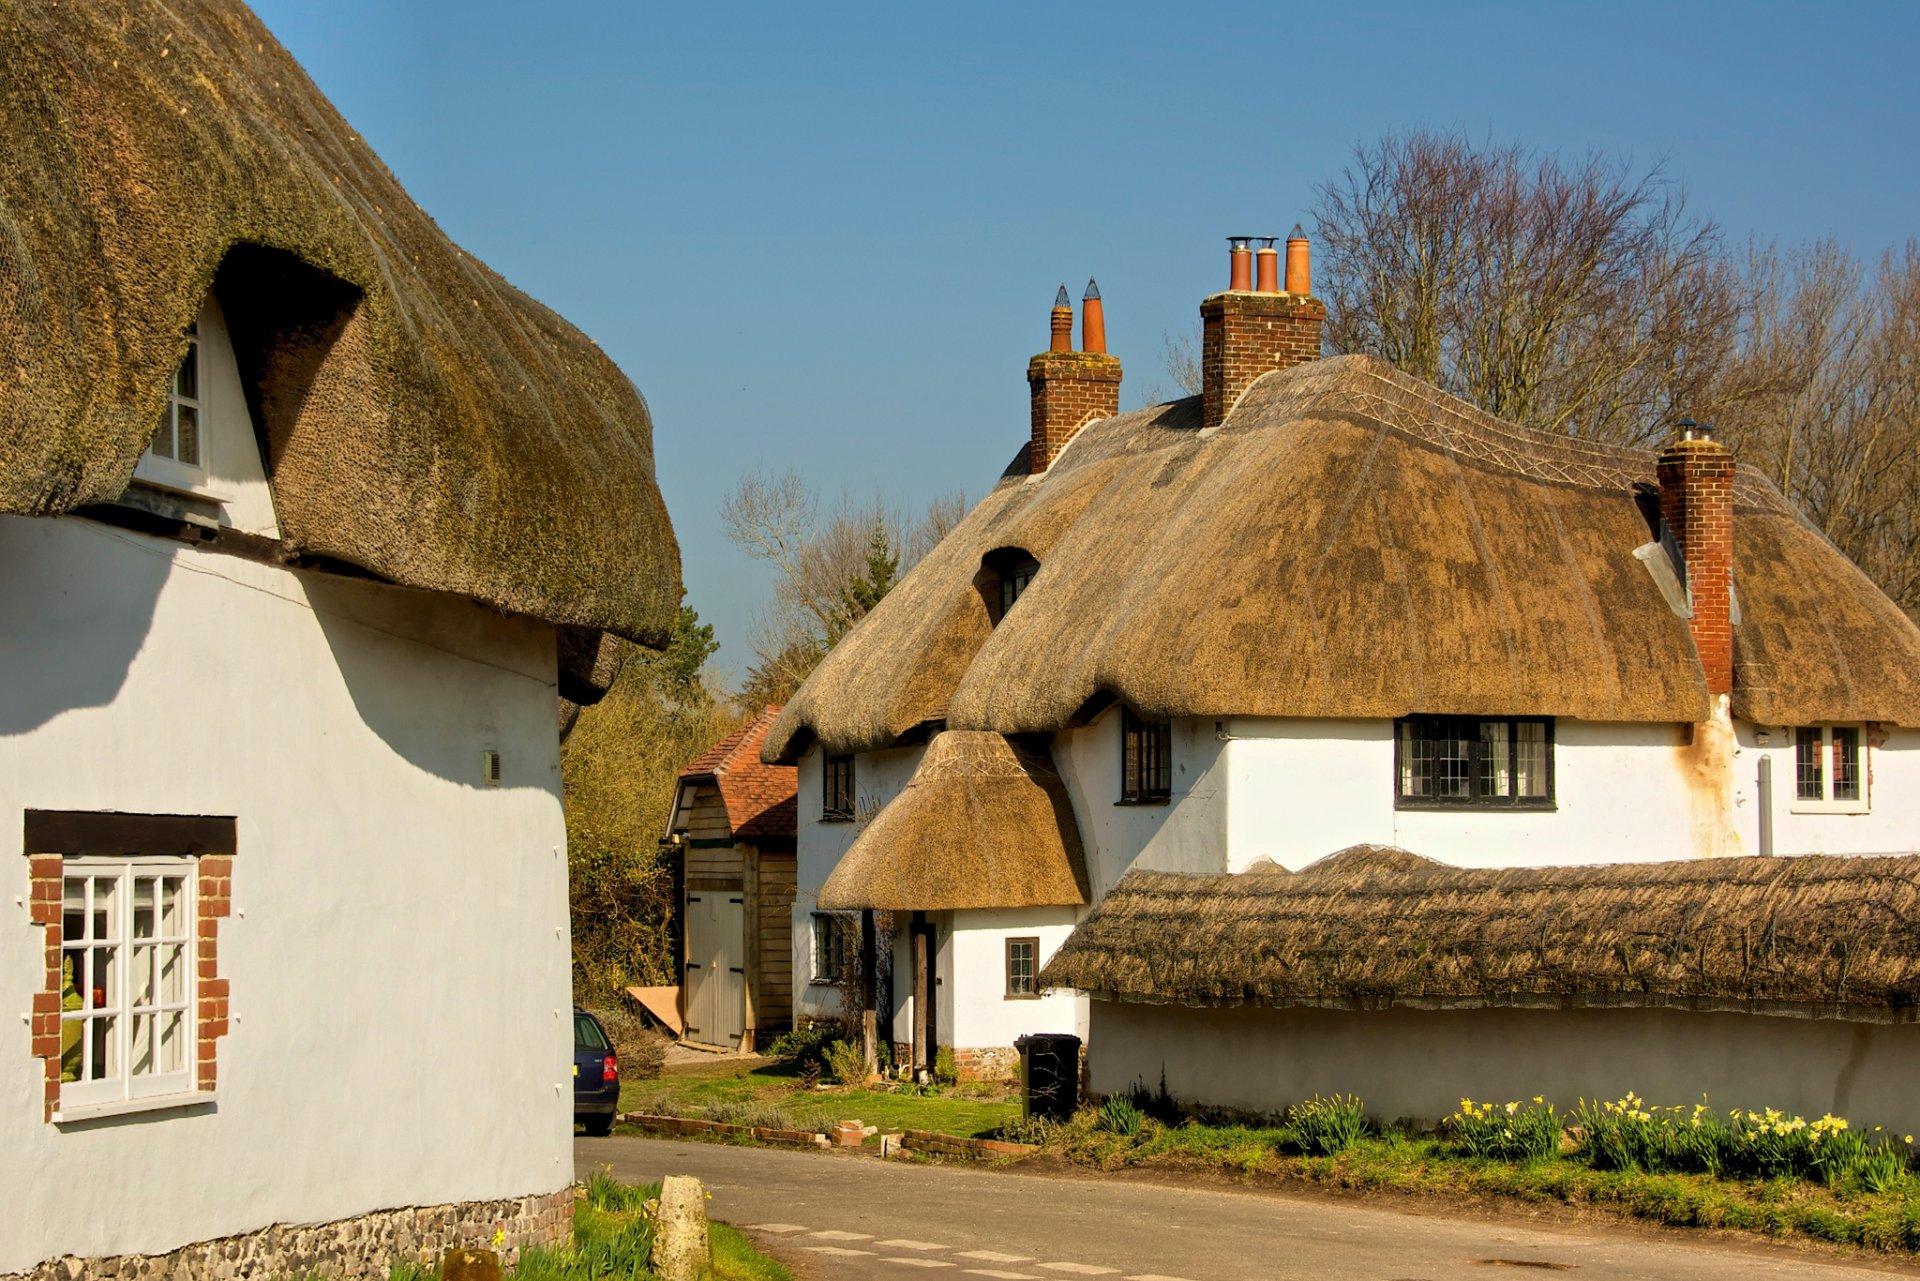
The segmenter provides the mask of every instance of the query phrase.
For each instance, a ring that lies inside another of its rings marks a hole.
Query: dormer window
[[[200,351],[198,323],[188,327],[188,349],[171,382],[167,402],[149,448],[149,456],[199,471],[204,470],[202,458]]]
[[[1002,548],[988,553],[983,559],[981,576],[978,585],[989,606],[996,627],[1031,583],[1040,566],[1033,556],[1020,548]]]

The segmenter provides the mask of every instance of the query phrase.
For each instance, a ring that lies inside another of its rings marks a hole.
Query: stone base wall
[[[0,1281],[238,1281],[243,1278],[295,1278],[317,1275],[332,1281],[384,1281],[395,1261],[434,1263],[451,1247],[475,1247],[495,1250],[509,1269],[517,1264],[522,1247],[561,1245],[571,1238],[576,1193],[570,1187],[549,1195],[391,1210],[315,1225],[275,1225],[261,1230],[188,1245],[165,1254],[53,1259],[29,1271],[0,1277]]]
[[[1019,1053],[1014,1047],[959,1048],[954,1051],[956,1074],[960,1081],[983,1081],[1002,1082],[1018,1080],[1019,1071]]]

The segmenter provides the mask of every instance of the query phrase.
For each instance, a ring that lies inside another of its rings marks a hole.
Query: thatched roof
[[[1655,484],[1655,455],[1508,425],[1367,356],[1310,362],[1257,380],[1218,431],[1201,431],[1198,400],[1181,401],[1088,424],[1044,475],[1030,478],[1022,460],[826,659],[793,698],[769,739],[769,751],[791,760],[817,739],[834,752],[879,749],[928,722],[1011,734],[1060,730],[1111,696],[1150,716],[1387,717],[1408,714],[1545,714],[1601,721],[1701,721],[1710,703],[1686,624],[1632,552],[1652,539],[1642,488]],[[1871,719],[1920,725],[1920,630],[1749,467],[1736,480],[1736,585],[1743,621],[1736,634],[1735,714],[1773,723]],[[994,628],[978,577],[988,552],[1022,547],[1042,566],[1007,618]]]
[[[1292,875],[1187,875],[1134,871],[1125,876],[1045,967],[1042,986],[1076,988],[1123,1001],[1344,1008],[1599,1007],[1625,1006],[1754,1011],[1889,1022],[1920,1021],[1920,856],[1753,858],[1502,870],[1453,868],[1404,853],[1352,850]]]
[[[935,735],[904,791],[873,816],[820,891],[819,906],[833,910],[864,908],[899,911],[1075,905],[1088,902],[1088,883],[1080,836],[1064,786],[1045,749],[1016,744],[992,733],[951,731]]]
[[[767,704],[757,716],[707,750],[679,772],[681,782],[712,780],[719,792],[733,838],[791,845],[797,836],[797,768],[765,763],[760,758],[765,736],[782,708]]]
[[[632,385],[588,338],[452,244],[256,18],[236,0],[49,0],[0,8],[0,416],[0,512],[48,515],[119,497],[151,435],[189,327],[211,289],[221,298],[263,442],[280,526],[290,553],[347,562],[403,585],[459,593],[506,610],[663,644],[678,601],[678,552],[655,481],[649,412]]]

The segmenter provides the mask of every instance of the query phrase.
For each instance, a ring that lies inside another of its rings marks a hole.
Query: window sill
[[[185,1110],[214,1106],[217,1102],[217,1093],[196,1091],[141,1098],[62,1107],[49,1118],[53,1124],[74,1123],[109,1117],[173,1110]]]
[[[1165,796],[1138,798],[1123,798],[1113,803],[1117,806],[1124,807],[1157,806],[1165,806],[1171,804],[1171,796]]]
[[[1790,805],[1790,813],[1814,815],[1865,815],[1871,812],[1869,803],[1862,801],[1825,801],[1797,800]]]
[[[822,813],[819,819],[820,823],[850,823],[854,821],[853,814],[831,813]]]
[[[1396,800],[1395,811],[1450,813],[1497,814],[1507,813],[1524,814],[1557,813],[1557,804],[1552,802],[1520,804],[1502,803],[1444,802]]]

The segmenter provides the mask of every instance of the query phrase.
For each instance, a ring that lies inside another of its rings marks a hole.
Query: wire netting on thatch
[[[1633,550],[1651,541],[1643,490],[1655,482],[1655,454],[1511,426],[1366,356],[1314,361],[1258,380],[1219,430],[1201,431],[1197,400],[1156,407],[1089,424],[1041,478],[1015,467],[816,669],[769,736],[769,752],[790,759],[816,739],[835,752],[880,749],[926,721],[1009,734],[1059,731],[1098,698],[1116,695],[1147,716],[1389,717],[1412,713],[1564,716],[1596,721],[1700,722],[1710,706],[1689,633]],[[1734,714],[1768,724],[1867,719],[1920,725],[1920,630],[1751,468],[1736,477],[1735,574],[1742,621],[1736,631]],[[983,590],[988,553],[1013,546],[1032,554],[1041,569],[996,627]]]
[[[823,909],[915,911],[1081,904],[1088,901],[1088,884],[1080,836],[1063,783],[1044,749],[1017,745],[992,733],[949,731],[934,736],[907,787],[871,819],[822,888],[819,901]]]
[[[47,515],[118,498],[150,439],[191,323],[211,291],[226,310],[288,552],[352,564],[404,585],[459,593],[506,610],[661,645],[679,603],[678,552],[655,481],[650,416],[637,391],[592,341],[451,243],[252,13],[236,0],[91,0],[0,5],[0,380],[0,512]]]
[[[1041,982],[1138,1002],[1385,1008],[1658,1006],[1749,1010],[1893,1022],[1915,1021],[1920,1003],[1920,856],[1752,858],[1554,868],[1462,869],[1371,847],[1344,853],[1293,875],[1188,875],[1134,871],[1125,876],[1046,966]]]

